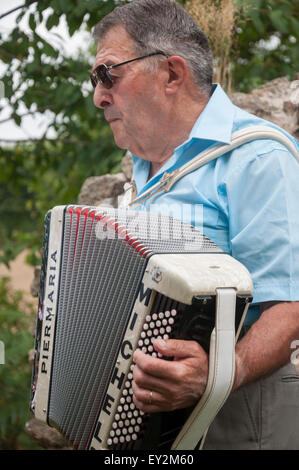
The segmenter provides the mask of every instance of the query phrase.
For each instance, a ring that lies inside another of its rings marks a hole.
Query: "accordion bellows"
[[[171,217],[146,212],[77,206],[57,206],[46,215],[38,315],[36,328],[35,353],[30,406],[35,417],[56,427],[66,436],[76,449],[131,449],[155,445],[146,443],[148,417],[135,407],[132,398],[132,355],[137,346],[148,354],[156,354],[151,344],[154,337],[197,340],[208,352],[211,333],[214,329],[217,288],[233,288],[236,292],[236,332],[240,327],[251,296],[252,286],[250,276],[245,268],[196,229]],[[174,430],[167,429],[163,438],[164,424],[158,442],[170,447],[182,423],[177,422]]]

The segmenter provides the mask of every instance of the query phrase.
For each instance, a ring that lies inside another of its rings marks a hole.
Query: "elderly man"
[[[299,185],[299,164],[282,144],[273,140],[260,140],[245,144],[185,176],[175,184],[169,193],[158,193],[146,198],[137,208],[147,210],[154,206],[171,208],[186,204],[203,206],[203,232],[222,248],[243,263],[251,273],[254,285],[253,303],[245,320],[245,334],[236,346],[236,371],[232,394],[210,427],[205,444],[206,449],[299,449],[299,377],[291,361],[292,347],[299,338],[299,219],[298,215]],[[134,163],[134,176],[138,195],[154,185],[168,171],[178,168],[200,152],[217,143],[230,143],[232,131],[259,124],[274,126],[235,107],[218,84],[212,85],[213,62],[207,38],[184,9],[172,0],[137,0],[122,7],[118,7],[95,27],[94,33],[99,45],[92,75],[95,105],[103,110],[118,146],[131,152]],[[133,388],[135,404],[142,410],[149,413],[182,409],[192,406],[201,398],[207,383],[208,357],[199,344],[193,341],[157,340],[154,348],[163,355],[175,358],[171,362],[136,351]]]

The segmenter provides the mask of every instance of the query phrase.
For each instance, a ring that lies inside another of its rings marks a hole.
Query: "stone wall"
[[[276,79],[257,89],[248,94],[240,93],[233,94],[231,98],[233,103],[247,111],[281,126],[292,135],[299,139],[299,74],[297,74],[296,80],[290,81],[285,77]],[[132,161],[127,153],[122,160],[122,172],[117,174],[111,175],[96,176],[87,178],[82,187],[78,199],[78,203],[84,205],[108,205],[116,207],[118,196],[123,193],[123,187],[126,182],[130,181],[132,173]],[[41,447],[47,449],[71,449],[68,445],[65,440],[57,430],[37,421],[33,419],[26,424],[26,431],[31,438]],[[31,290],[33,296],[38,297],[39,281],[39,269],[36,268]]]

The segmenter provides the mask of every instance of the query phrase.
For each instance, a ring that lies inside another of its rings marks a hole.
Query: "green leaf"
[[[33,32],[36,28],[36,25],[35,14],[33,13],[31,13],[29,17],[29,25]]]
[[[280,10],[272,10],[269,15],[272,22],[272,23],[279,33],[280,32],[287,34],[289,31],[288,21],[286,19],[283,15],[283,12]]]
[[[251,15],[251,18],[253,22],[254,26],[259,34],[263,34],[265,29],[264,23],[262,21],[260,15],[258,11],[254,10]]]
[[[60,21],[60,16],[56,13],[54,12],[53,14],[48,17],[46,24],[46,28],[49,30],[55,26],[58,26]]]

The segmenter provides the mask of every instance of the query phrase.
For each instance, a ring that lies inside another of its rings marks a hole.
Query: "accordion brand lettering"
[[[116,403],[115,398],[119,395],[115,392],[115,388],[121,391],[126,375],[126,365],[131,361],[135,347],[133,343],[136,335],[135,330],[139,327],[141,320],[138,310],[143,306],[148,307],[151,298],[152,290],[145,287],[143,282],[141,282],[135,305],[135,309],[128,324],[128,332],[120,347],[120,353],[113,372],[111,376],[110,385],[104,399],[103,404],[102,411],[99,418],[94,436],[93,444],[91,448],[95,448],[96,444],[95,441],[102,443],[103,428],[107,422],[107,418],[113,414]]]
[[[54,251],[50,257],[51,264],[49,268],[49,274],[47,284],[48,282],[49,292],[47,296],[47,302],[44,308],[45,308],[44,315],[45,315],[44,322],[44,339],[42,345],[42,349],[41,360],[42,358],[41,367],[41,373],[48,374],[48,364],[50,347],[50,343],[52,331],[52,325],[54,301],[54,291],[56,275],[57,259],[57,251]]]

